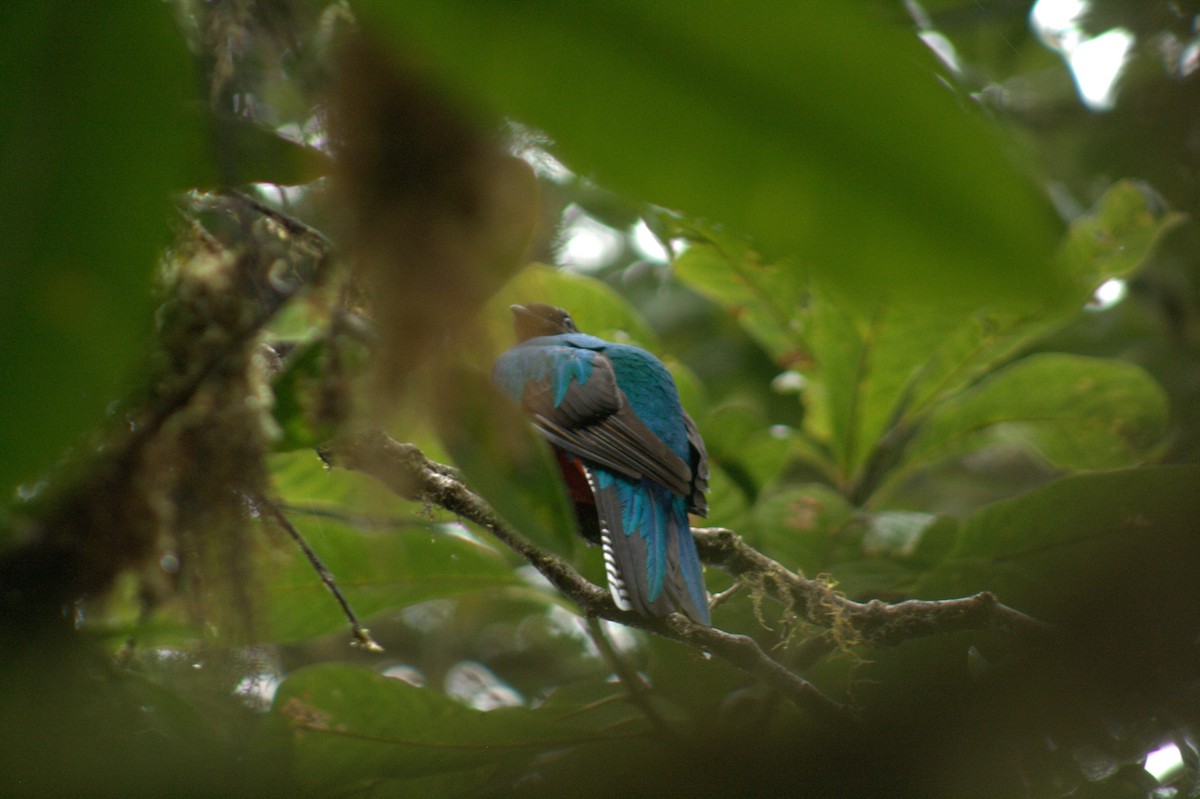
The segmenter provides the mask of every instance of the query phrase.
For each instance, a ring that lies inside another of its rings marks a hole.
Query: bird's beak
[[[535,316],[529,309],[522,305],[518,304],[510,305],[510,309],[516,317],[532,318]]]

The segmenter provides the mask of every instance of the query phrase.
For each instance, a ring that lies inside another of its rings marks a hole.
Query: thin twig
[[[370,652],[379,653],[384,651],[383,647],[374,640],[370,632],[360,621],[348,601],[342,593],[333,575],[296,527],[290,521],[274,502],[259,494],[255,499],[256,506],[263,511],[292,538],[307,558],[320,579],[336,600],[350,623],[356,645]]]

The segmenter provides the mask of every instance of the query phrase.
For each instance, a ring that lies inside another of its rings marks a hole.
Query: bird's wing
[[[568,351],[551,356],[590,359],[590,370],[547,370],[539,377],[526,380],[521,397],[522,403],[546,438],[568,452],[633,479],[647,477],[679,496],[690,496],[693,490],[691,466],[670,449],[633,411],[618,384],[611,362],[603,353],[564,346],[552,348]]]

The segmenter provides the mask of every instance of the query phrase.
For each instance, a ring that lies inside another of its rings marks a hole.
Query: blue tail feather
[[[633,606],[655,615],[663,615],[671,610],[679,610],[701,623],[710,624],[702,570],[689,529],[686,500],[648,479],[632,480],[599,468],[593,468],[598,511],[604,516],[602,526],[612,530],[612,545],[625,590]]]

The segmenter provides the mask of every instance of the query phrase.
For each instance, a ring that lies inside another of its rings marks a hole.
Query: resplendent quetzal
[[[542,435],[551,443],[585,536],[602,547],[609,590],[618,607],[659,618],[677,610],[698,623],[711,624],[701,564],[690,531],[688,512],[705,515],[708,474],[707,453],[693,421],[682,408],[673,378],[656,356],[636,347],[607,341],[580,333],[567,312],[547,304],[512,305],[518,344],[498,358],[492,378],[525,409]]]

